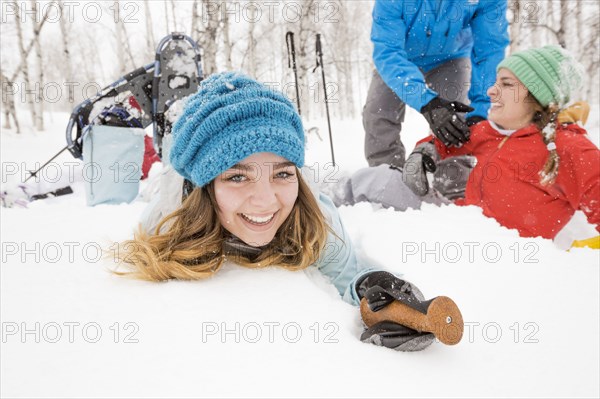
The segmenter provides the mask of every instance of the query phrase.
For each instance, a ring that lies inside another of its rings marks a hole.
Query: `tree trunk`
[[[345,118],[354,118],[354,103],[353,70],[352,57],[353,49],[357,39],[350,23],[350,11],[347,4],[340,4],[339,8],[341,12],[340,14],[341,22],[338,24],[340,28],[339,32],[335,37],[340,45],[335,48],[341,50],[341,54],[338,52],[335,57],[341,60],[341,65],[337,68],[338,74],[337,81],[339,85],[333,85],[333,80],[330,85],[331,91],[330,107],[337,105],[340,110],[341,116]],[[331,48],[331,52],[334,53],[334,48]]]
[[[125,57],[123,57],[124,50],[123,47],[123,33],[120,26],[119,21],[115,21],[115,27],[116,45],[115,47],[116,57],[118,61],[118,67],[117,76],[121,76],[126,73],[126,62]],[[120,6],[119,1],[117,0],[116,5],[120,11]]]
[[[175,0],[171,0],[171,6],[173,22],[173,28],[174,32],[176,32],[178,31],[178,27],[176,15],[175,10]]]
[[[217,53],[217,35],[219,24],[219,15],[215,12],[209,12],[207,16],[206,21],[203,27],[203,30],[199,36],[198,41],[200,45],[204,50],[203,65],[205,76],[209,76],[217,71],[216,57]],[[202,0],[202,5],[208,10],[213,9],[215,3],[211,0]]]
[[[567,25],[569,22],[567,17],[568,11],[568,4],[566,0],[561,0],[560,5],[559,24],[559,28],[557,32],[557,37],[559,45],[564,48],[567,48],[567,43],[566,39],[567,31]]]
[[[5,117],[5,122],[3,128],[7,129],[11,129],[11,125],[10,120],[12,116],[16,129],[16,133],[20,134],[20,129],[17,117],[15,108],[14,99],[13,88],[13,82],[9,81],[2,71],[0,69],[0,84],[3,92],[5,90],[11,90],[1,93],[2,99],[2,108],[4,109]]]
[[[223,52],[225,56],[226,70],[230,71],[233,70],[232,61],[232,46],[230,40],[230,34],[229,17],[227,13],[224,13],[222,20],[222,24],[223,46]]]
[[[171,32],[169,28],[169,20],[168,11],[167,0],[163,0],[165,16],[166,25],[166,29],[167,33],[169,33]]]
[[[554,8],[554,0],[550,0],[547,4],[548,10],[547,14],[548,18],[547,23],[546,21],[546,26],[551,27],[552,27],[556,26]],[[556,37],[555,33],[556,32],[551,29],[545,29],[546,35],[545,43],[554,43],[554,41]],[[550,34],[553,33],[553,35]]]
[[[256,45],[255,30],[256,22],[254,22],[256,19],[256,9],[252,8],[250,15],[250,22],[248,22],[247,39],[248,40],[247,49],[248,66],[247,69],[249,73],[253,76],[257,76],[256,63],[256,51],[255,53]]]
[[[151,12],[148,1],[144,1],[146,24],[146,39],[147,55],[148,59],[154,59],[155,49],[157,44],[154,37],[152,19]]]
[[[192,6],[192,17],[190,35],[195,41],[198,41],[198,37],[197,33],[198,29],[198,1],[194,0]]]
[[[38,31],[40,28],[37,20],[34,20],[32,25],[33,31],[34,43],[36,59],[37,77],[40,87],[40,97],[37,103],[37,108],[35,123],[36,130],[40,131],[44,130],[44,121],[43,117],[44,113],[44,100],[43,96],[44,78],[44,72],[42,56],[42,50],[40,42],[40,36]],[[31,0],[32,9],[37,15],[37,6],[38,4],[36,0]]]
[[[522,18],[521,12],[522,8],[521,5],[520,0],[515,0],[511,3],[512,5],[513,17],[510,23],[510,53],[515,53],[513,52],[519,51],[520,47],[522,32],[521,26],[522,22],[521,18]]]
[[[322,90],[322,86],[320,70],[315,71],[315,74],[309,73],[315,67],[315,35],[317,31],[314,21],[314,7],[320,5],[313,0],[304,0],[297,2],[287,2],[286,4],[290,5],[295,4],[296,6],[287,8],[292,11],[288,12],[288,30],[295,32],[296,50],[296,63],[297,67],[301,109],[304,117],[308,120],[314,111],[313,107],[317,105],[324,107]],[[295,11],[301,12],[301,15],[295,15]],[[316,96],[313,102],[311,95]],[[299,17],[299,22],[294,21]],[[318,97],[319,101],[315,101]]]
[[[23,74],[24,86],[24,96],[29,108],[33,124],[35,125],[37,118],[37,114],[35,105],[35,101],[39,101],[39,95],[34,91],[34,101],[29,94],[31,89],[31,84],[29,76],[29,69],[27,60],[28,52],[25,51],[19,6],[16,1],[14,2],[15,8],[15,16],[17,36],[18,43],[21,59],[21,70]],[[39,87],[35,88],[39,90]]]
[[[119,61],[119,67],[118,76],[122,76],[126,73],[136,68],[136,63],[131,48],[128,35],[122,18],[120,16],[115,22],[115,31],[117,44],[115,49],[116,51],[116,56]],[[120,0],[115,0],[114,4],[120,12]],[[128,59],[131,65],[128,68],[127,61]]]
[[[71,56],[71,54],[69,50],[70,46],[69,33],[67,29],[66,22],[66,18],[60,18],[59,24],[61,32],[64,61],[66,61],[62,64],[64,68],[65,81],[69,83],[68,85],[68,100],[69,104],[74,103],[74,86],[70,83],[75,83],[74,80]],[[64,7],[63,0],[58,1],[58,5],[62,13]]]

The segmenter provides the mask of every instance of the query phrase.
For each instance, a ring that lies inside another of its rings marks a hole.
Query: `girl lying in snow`
[[[376,202],[402,210],[408,207],[418,208],[422,200],[429,201],[440,195],[461,205],[475,205],[482,208],[484,215],[494,218],[504,226],[518,230],[521,236],[555,238],[577,210],[583,211],[589,222],[600,232],[600,150],[586,137],[586,131],[575,122],[585,122],[589,111],[587,104],[581,102],[566,106],[581,87],[582,76],[575,61],[559,47],[548,46],[512,54],[498,65],[496,83],[488,89],[492,104],[487,121],[483,121],[471,127],[470,140],[461,147],[447,147],[435,138],[422,139],[408,158],[402,173],[384,166],[362,170],[353,175],[336,194],[334,200],[338,204],[348,204],[361,200]],[[426,172],[435,172],[431,191]],[[587,242],[598,248],[600,237],[595,237]]]
[[[162,179],[168,188],[162,188],[149,209],[143,228],[130,240],[122,244],[121,259],[130,269],[129,275],[153,281],[172,279],[203,279],[213,276],[228,259],[244,267],[259,268],[275,265],[294,270],[315,267],[328,277],[346,301],[355,305],[361,301],[361,311],[367,328],[360,339],[400,350],[420,350],[432,343],[434,336],[444,343],[456,344],[462,336],[463,320],[456,306],[448,297],[439,297],[427,302],[416,287],[387,272],[374,270],[358,260],[335,206],[327,196],[313,193],[299,173],[304,161],[304,132],[300,117],[286,97],[243,75],[233,73],[215,74],[203,82],[199,91],[189,99],[181,116],[173,128],[173,141],[164,159],[170,159],[171,165]],[[170,170],[175,170],[180,176],[179,180]],[[184,190],[184,177],[189,189]]]

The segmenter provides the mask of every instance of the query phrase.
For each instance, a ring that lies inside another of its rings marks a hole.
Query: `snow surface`
[[[87,207],[80,176],[73,181],[74,195],[34,202],[27,208],[1,209],[2,260],[0,285],[2,333],[0,393],[2,397],[451,397],[529,396],[546,397],[599,397],[600,252],[588,249],[560,250],[549,240],[524,238],[483,216],[478,208],[426,205],[419,211],[395,212],[365,203],[339,209],[359,253],[414,282],[428,298],[446,294],[458,302],[467,325],[462,343],[452,347],[437,343],[421,353],[402,353],[360,342],[361,324],[358,310],[342,301],[333,287],[313,270],[295,273],[275,268],[255,271],[228,264],[211,281],[151,283],[117,277],[108,272],[112,260],[99,260],[98,247],[112,249],[113,243],[130,237],[146,204],[142,201],[114,206]],[[358,121],[332,121],[338,172],[330,166],[326,122],[317,123],[324,141],[309,135],[306,164],[319,171],[319,180],[334,180],[364,166],[362,124]],[[24,173],[62,148],[68,114],[52,114],[47,132],[20,134],[3,130],[1,148],[3,184],[15,168]],[[404,140],[408,149],[426,132],[426,122],[408,109]],[[597,105],[587,126],[598,145],[599,126]],[[62,166],[75,161],[66,152],[55,161]]]

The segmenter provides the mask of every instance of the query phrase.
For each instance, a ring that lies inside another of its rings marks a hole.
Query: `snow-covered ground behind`
[[[74,168],[73,195],[32,202],[28,208],[1,209],[1,320],[2,324],[0,396],[5,397],[309,397],[488,397],[492,396],[599,397],[600,278],[600,251],[587,249],[560,250],[549,240],[520,238],[516,231],[505,229],[473,207],[423,205],[422,209],[398,212],[364,203],[339,209],[358,251],[417,285],[427,297],[450,295],[460,307],[467,326],[461,343],[452,347],[436,343],[423,352],[403,353],[359,342],[362,327],[358,310],[342,301],[333,287],[312,271],[294,273],[275,268],[255,271],[228,264],[210,281],[153,283],[130,280],[109,273],[113,261],[100,259],[99,248],[114,250],[114,243],[131,237],[146,203],[138,201],[129,204],[86,207],[82,180]],[[21,135],[3,130],[1,136],[2,183],[21,177],[63,147],[67,114],[53,114],[47,118],[47,132],[35,133],[25,125]],[[326,121],[317,122],[323,142],[314,133],[308,137],[307,164],[317,171],[318,180],[335,180],[364,166],[362,123],[358,121],[332,121],[337,169],[331,167]],[[409,109],[403,135],[408,150],[426,131],[426,121]],[[52,181],[75,160],[66,151],[42,177]],[[593,142],[600,144],[599,106],[594,106],[587,127]]]

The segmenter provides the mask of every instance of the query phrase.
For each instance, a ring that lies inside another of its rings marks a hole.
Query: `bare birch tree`
[[[155,40],[153,28],[151,11],[149,5],[149,1],[144,1],[144,9],[146,33],[146,43],[147,53],[148,59],[153,59],[155,48],[157,44]]]
[[[560,5],[559,23],[559,27],[556,33],[558,43],[562,48],[567,48],[567,42],[566,38],[568,26],[569,14],[569,4],[566,0],[561,0]]]
[[[119,61],[119,69],[118,73],[120,77],[132,69],[136,68],[136,64],[137,64],[133,55],[129,39],[124,22],[123,18],[121,18],[120,9],[121,9],[120,0],[115,0],[114,5],[116,8],[115,31],[116,41],[116,56]],[[127,65],[127,60],[129,60],[130,66]]]
[[[245,57],[248,61],[248,65],[247,70],[251,75],[256,76],[257,72],[256,57],[256,41],[255,34],[257,14],[257,9],[253,7],[250,10],[247,23],[248,27],[246,32],[247,34],[247,48],[246,52]]]
[[[225,70],[233,70],[232,61],[232,45],[230,39],[230,34],[229,13],[221,13],[221,31],[222,35],[223,51],[225,59]],[[221,3],[224,6],[228,3],[225,1]]]
[[[177,32],[178,30],[178,26],[177,22],[178,20],[176,16],[175,7],[175,0],[171,0],[171,5],[173,24],[173,31]]]
[[[190,34],[194,39],[197,29],[198,31],[198,21],[199,17],[198,8],[198,0],[193,0],[191,11],[191,23]]]
[[[2,93],[0,93],[2,97],[2,106],[5,115],[5,119],[3,128],[7,129],[11,129],[11,117],[15,123],[16,133],[20,134],[20,128],[17,117],[16,112],[14,100],[14,94],[16,91],[14,87],[14,83],[9,80],[0,68],[0,81]]]
[[[166,31],[169,32],[170,32],[169,25],[169,16],[168,9],[167,0],[162,0],[164,5],[164,10],[166,25]]]
[[[72,66],[72,62],[70,48],[69,32],[67,28],[66,19],[64,16],[59,19],[62,41],[62,50],[65,62],[63,64],[65,76],[64,77],[66,82],[69,82],[68,89],[68,95],[69,101],[73,101],[74,97],[74,88],[72,84],[75,83]],[[64,5],[62,0],[59,0],[58,3],[59,8],[61,11],[61,15],[64,15]]]
[[[522,34],[521,8],[521,4],[520,0],[513,0],[511,4],[510,10],[512,14],[512,17],[510,21],[510,52],[513,53],[520,50],[520,46]]]
[[[44,72],[42,56],[42,47],[40,43],[40,36],[38,30],[40,28],[36,17],[34,18],[32,26],[35,54],[35,63],[37,71],[37,78],[39,85],[39,101],[35,101],[34,107],[37,106],[36,115],[34,122],[35,128],[39,131],[44,130],[44,103],[45,101],[43,96],[44,78]],[[31,0],[31,5],[34,15],[38,16],[38,2],[34,0]],[[36,89],[37,91],[37,84]]]
[[[37,110],[35,104],[35,102],[39,100],[39,96],[35,95],[33,101],[30,96],[31,84],[29,72],[28,60],[27,60],[29,52],[25,49],[23,33],[23,28],[19,6],[16,1],[14,1],[15,11],[15,17],[17,37],[21,60],[20,65],[16,73],[22,72],[23,76],[25,100],[27,102],[30,112],[33,125],[37,119]],[[14,78],[10,80],[14,82]]]
[[[300,100],[300,106],[304,117],[309,118],[316,108],[315,102],[320,98],[315,96],[320,93],[316,91],[313,83],[317,81],[317,76],[311,73],[315,65],[315,39],[317,31],[314,12],[319,3],[314,0],[303,0],[299,1],[286,1],[287,11],[284,17],[288,30],[295,33],[296,49],[296,59]],[[312,90],[313,98],[309,92],[312,86]],[[319,88],[319,82],[315,87]]]
[[[217,71],[216,54],[217,56],[217,37],[219,26],[219,12],[216,8],[220,4],[210,0],[201,0],[200,7],[195,7],[192,18],[196,21],[196,30],[192,32],[192,36],[199,44],[203,51],[203,68],[205,77]]]

